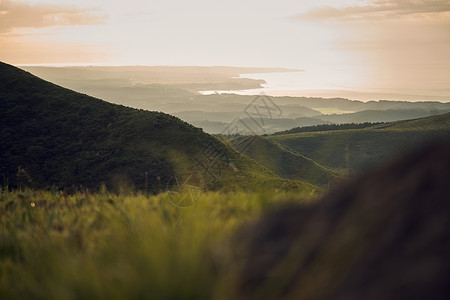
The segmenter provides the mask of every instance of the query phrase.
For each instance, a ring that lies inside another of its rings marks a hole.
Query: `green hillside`
[[[426,109],[422,108],[420,109],[398,109],[376,110],[366,110],[353,113],[343,114],[321,115],[317,117],[320,119],[331,123],[340,124],[353,123],[376,122],[388,122],[421,118],[436,115],[443,114],[449,112],[450,108],[446,108],[438,109],[432,108]]]
[[[276,174],[284,178],[294,179],[308,182],[318,186],[325,186],[336,178],[336,173],[325,168],[313,161],[296,152],[286,148],[275,142],[262,137],[255,136],[247,137],[239,137],[230,141],[230,144],[237,150],[258,162],[272,171]]]
[[[296,127],[289,130],[277,132],[272,135],[282,135],[298,133],[303,132],[310,132],[327,131],[340,130],[357,129],[361,129],[369,127],[373,127],[374,125],[383,124],[387,124],[385,123],[374,123],[367,122],[363,123],[356,123],[334,124],[321,124],[313,126]]]
[[[113,104],[54,85],[10,65],[0,63],[0,168],[1,184],[12,187],[25,186],[47,188],[53,186],[60,189],[97,188],[103,183],[109,188],[128,187],[154,192],[165,190],[177,181],[181,184],[190,177],[190,184],[216,189],[233,187],[250,188],[255,185],[270,182],[281,187],[298,187],[310,191],[318,190],[309,184],[281,179],[266,168],[238,153],[218,140],[199,129],[172,116],[162,113],[139,110]]]
[[[268,140],[278,143],[295,151],[309,158],[326,167],[337,170],[354,170],[359,171],[377,166],[381,162],[388,160],[402,151],[415,145],[433,139],[437,139],[450,136],[450,113],[446,113],[441,115],[406,121],[400,121],[383,124],[378,124],[370,127],[359,129],[336,130],[312,132],[302,132],[269,136]]]
[[[450,127],[450,113],[447,113],[428,117],[402,121],[392,122],[391,123],[375,125],[374,128],[387,128],[401,130],[418,130],[420,131],[425,130],[434,131],[432,130],[440,131],[438,130],[448,131]]]

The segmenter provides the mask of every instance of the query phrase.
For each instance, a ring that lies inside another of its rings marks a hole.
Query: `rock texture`
[[[241,231],[235,238],[233,246],[235,269],[232,292],[237,299],[439,299],[450,299],[450,138],[430,144],[426,147],[406,154],[387,165],[360,178],[356,181],[330,193],[314,205],[294,205],[283,207],[264,216],[252,226]]]

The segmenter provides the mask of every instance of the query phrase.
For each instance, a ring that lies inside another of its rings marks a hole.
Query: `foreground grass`
[[[181,195],[161,194],[157,196],[132,195],[125,196],[102,193],[94,195],[80,194],[69,196],[64,194],[38,191],[4,192],[0,194],[0,298],[41,299],[123,299],[138,298],[167,299],[209,299],[216,292],[225,265],[220,261],[221,251],[225,251],[225,241],[239,227],[255,218],[274,204],[289,201],[310,201],[298,199],[298,195],[286,193],[276,194],[272,192],[248,193],[202,193],[197,196],[195,205],[189,208],[180,208],[173,205]],[[303,199],[312,198],[302,194]]]

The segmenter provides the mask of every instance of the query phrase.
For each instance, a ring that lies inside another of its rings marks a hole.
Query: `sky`
[[[172,1],[168,0],[129,0],[125,1],[105,0],[54,0],[22,1],[0,0],[0,60],[15,65],[39,64],[124,65],[213,65],[279,67],[297,68],[316,74],[335,74],[328,80],[335,82],[337,77],[342,78],[342,89],[356,89],[413,90],[417,93],[449,93],[450,86],[450,0],[280,0],[276,1],[236,0],[219,1],[209,0]]]

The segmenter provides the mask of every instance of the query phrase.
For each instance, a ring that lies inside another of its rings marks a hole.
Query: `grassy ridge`
[[[218,258],[223,250],[222,240],[228,237],[237,227],[254,219],[273,204],[293,200],[293,194],[264,191],[260,193],[200,193],[196,206],[188,209],[180,209],[170,203],[169,194],[147,197],[141,195],[127,196],[104,193],[93,195],[80,193],[69,196],[65,194],[36,191],[0,193],[0,299],[136,299],[140,298],[165,299],[210,299],[219,287],[221,270],[225,267]],[[310,201],[308,196],[303,201],[295,193],[296,202]]]
[[[266,137],[271,141],[278,143],[300,153],[326,167],[339,170],[361,170],[371,168],[386,160],[390,159],[398,153],[408,148],[431,139],[437,139],[450,136],[450,113],[446,114],[413,120],[401,121],[375,125],[369,128],[312,132],[304,132],[272,136]]]
[[[375,125],[374,128],[386,128],[404,130],[434,130],[438,131],[441,130],[445,132],[449,130],[450,126],[450,113],[442,114],[425,118],[421,118],[409,120],[393,122],[388,123],[384,124]]]
[[[311,183],[311,184],[324,187],[337,178],[336,173],[297,153],[263,137],[252,136],[250,137],[238,137],[229,142],[237,150],[248,156],[275,173],[284,178],[294,179]],[[245,148],[241,148],[244,144]]]
[[[281,177],[305,181],[318,186],[325,186],[336,178],[336,172],[346,172],[350,170],[355,170],[359,171],[376,167],[384,161],[389,160],[398,153],[417,144],[433,139],[450,136],[450,113],[412,120],[382,123],[345,124],[339,125],[321,125],[303,128],[297,128],[265,137],[238,137],[231,141],[231,145],[237,150],[252,158]]]

